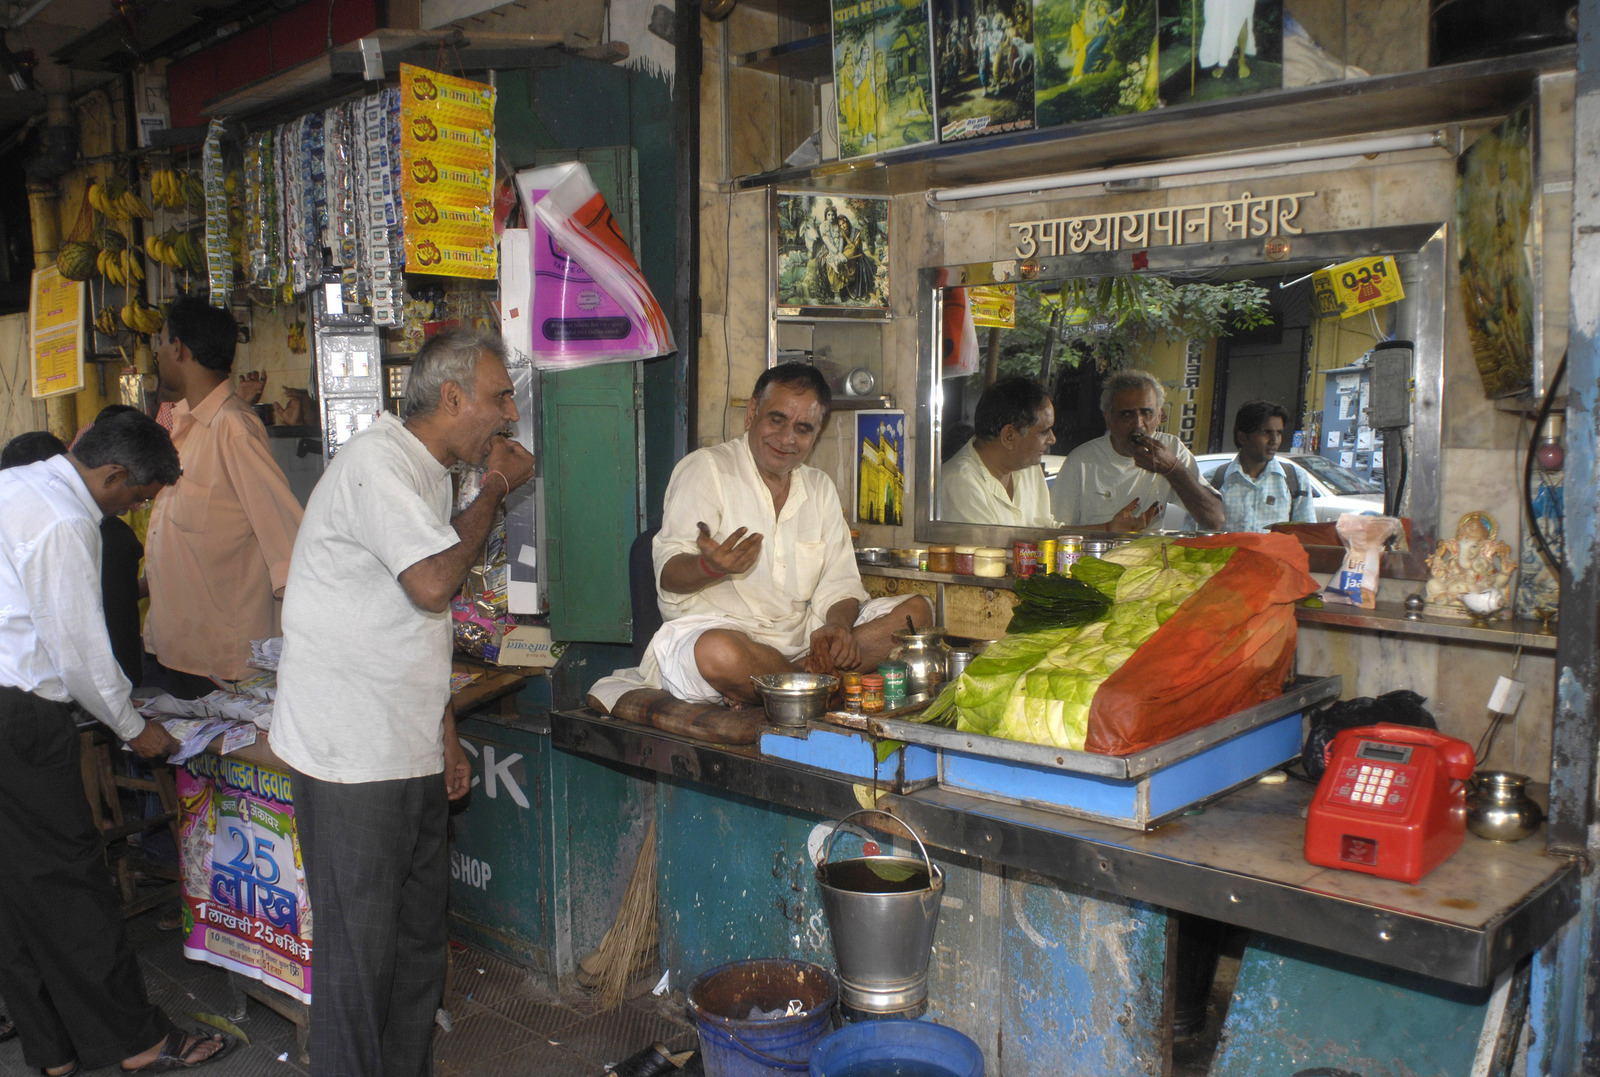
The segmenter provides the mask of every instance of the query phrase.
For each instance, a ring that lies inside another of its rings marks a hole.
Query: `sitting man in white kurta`
[[[1003,526],[1049,528],[1055,524],[1049,505],[1049,492],[1041,465],[1042,454],[1054,444],[1054,410],[1048,394],[1035,380],[1018,376],[999,380],[985,390],[974,413],[975,436],[942,465],[938,483],[939,515],[940,520]]]
[[[650,642],[642,665],[600,680],[590,692],[591,705],[608,712],[631,689],[660,688],[689,703],[755,702],[758,698],[751,676],[799,670],[822,672],[872,670],[885,659],[908,615],[919,628],[932,623],[932,608],[922,596],[870,598],[862,586],[838,492],[828,474],[804,464],[831,406],[831,394],[824,378],[811,366],[789,362],[767,370],[758,380],[745,412],[745,436],[689,454],[676,466],[665,495],[662,526],[652,545],[659,604],[665,623]]]

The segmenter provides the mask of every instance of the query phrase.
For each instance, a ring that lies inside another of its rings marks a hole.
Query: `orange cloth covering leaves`
[[[1085,750],[1120,756],[1148,748],[1280,695],[1293,665],[1296,643],[1294,602],[1319,590],[1318,582],[1308,574],[1308,555],[1296,539],[1282,534],[1236,534],[1178,539],[1174,545],[1201,548],[1236,547],[1228,562],[1174,613],[1133,655],[1101,684],[1090,706]]]

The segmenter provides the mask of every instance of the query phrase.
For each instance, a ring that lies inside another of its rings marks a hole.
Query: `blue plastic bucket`
[[[690,984],[687,1002],[696,1019],[706,1077],[794,1077],[807,1072],[812,1051],[831,1028],[832,1009],[837,998],[837,981],[831,972],[817,965],[789,959],[757,959],[730,963],[705,972]],[[748,1016],[753,1007],[767,1012],[786,1008],[792,1000],[798,1000],[801,1008],[792,1016],[752,1020]]]
[[[958,1031],[932,1022],[888,1019],[858,1023],[844,1028],[824,1039],[811,1056],[810,1077],[865,1077],[869,1075],[892,1073],[913,1077],[984,1077],[983,1054],[972,1040]]]

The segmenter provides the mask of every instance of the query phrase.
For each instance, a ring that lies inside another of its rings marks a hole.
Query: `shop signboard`
[[[35,399],[76,392],[84,388],[83,310],[86,285],[63,277],[54,265],[33,271],[30,295],[29,326],[32,395]]]
[[[282,770],[203,752],[178,768],[185,955],[260,981],[308,1004],[311,996],[311,917],[302,860],[295,831],[290,779]]]
[[[494,222],[495,140],[493,122],[496,94],[494,87],[403,63],[400,68],[401,98],[401,196],[407,271],[479,279],[495,279],[497,268]]]

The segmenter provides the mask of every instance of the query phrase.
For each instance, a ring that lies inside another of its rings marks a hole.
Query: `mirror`
[[[1075,520],[1039,529],[986,525],[963,518],[957,481],[942,489],[946,463],[967,445],[991,360],[998,377],[1021,373],[1042,381],[1053,405],[1055,443],[1045,449],[1041,467],[1056,509],[1064,503],[1056,490],[1057,472],[1075,446],[1106,437],[1099,392],[1106,375],[1119,368],[1147,370],[1167,388],[1161,431],[1176,436],[1196,458],[1202,478],[1216,478],[1235,454],[1232,421],[1241,403],[1256,398],[1281,403],[1289,413],[1281,451],[1310,475],[1319,519],[1350,510],[1382,512],[1386,491],[1412,521],[1412,549],[1431,549],[1438,522],[1446,235],[1443,225],[1427,224],[1295,236],[1283,258],[1269,260],[1259,239],[1159,247],[1136,253],[1147,264],[1133,273],[1127,251],[930,268],[920,273],[916,540],[1007,546],[1012,539],[1085,529]],[[1313,315],[1311,273],[1352,259],[1393,254],[1406,297],[1346,319]],[[1014,328],[976,330],[979,373],[946,376],[945,289],[1013,284]],[[1382,340],[1411,341],[1413,393],[1410,427],[1383,434],[1367,418],[1374,371],[1361,363]],[[1174,499],[1151,525],[1166,530],[1194,528],[1190,514]],[[954,479],[971,460],[958,460],[948,473]]]

